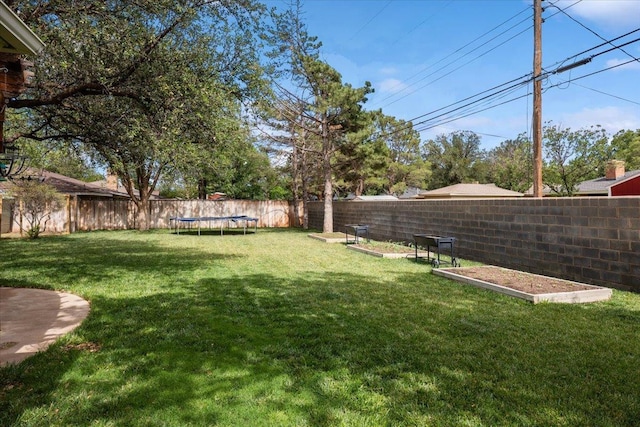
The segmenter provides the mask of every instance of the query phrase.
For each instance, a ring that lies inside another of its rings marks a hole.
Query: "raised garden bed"
[[[397,243],[391,242],[382,242],[374,241],[366,242],[362,240],[359,244],[353,244],[347,245],[347,249],[359,252],[378,257],[395,259],[402,258],[415,258],[415,250],[414,248]],[[419,256],[426,256],[426,252],[418,252]]]
[[[345,243],[345,234],[338,232],[334,232],[332,233],[312,233],[308,235],[308,237],[322,241],[326,243]]]
[[[583,303],[601,301],[609,299],[613,293],[611,289],[539,275],[493,266],[434,269],[434,274],[464,283],[523,299],[534,303],[545,302],[568,303]]]

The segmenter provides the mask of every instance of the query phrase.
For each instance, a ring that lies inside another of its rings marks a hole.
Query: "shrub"
[[[24,180],[22,181],[14,181],[14,187],[11,193],[15,199],[18,211],[28,225],[26,229],[27,236],[31,239],[38,238],[41,232],[46,231],[46,225],[52,212],[60,208],[64,200],[64,196],[58,192],[54,187],[36,180]]]

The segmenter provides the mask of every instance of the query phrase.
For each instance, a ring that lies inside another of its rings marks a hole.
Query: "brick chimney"
[[[118,189],[118,176],[110,171],[108,171],[106,177],[106,188],[110,190],[117,191]]]
[[[612,160],[606,163],[605,170],[605,178],[608,180],[617,180],[625,175],[625,162],[618,160]]]

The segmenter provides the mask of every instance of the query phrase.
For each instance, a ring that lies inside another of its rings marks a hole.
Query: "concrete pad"
[[[45,349],[59,337],[74,330],[88,315],[90,308],[87,301],[75,295],[68,293],[36,289],[0,287],[0,367],[12,363],[17,363],[34,354]]]

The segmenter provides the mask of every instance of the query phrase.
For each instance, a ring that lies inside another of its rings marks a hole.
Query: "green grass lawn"
[[[33,287],[69,291],[91,301],[91,313],[82,326],[41,353],[20,364],[0,369],[0,426],[29,426],[184,426],[189,425],[258,426],[636,426],[640,419],[640,295],[615,291],[609,302],[581,305],[533,304],[431,275],[428,264],[378,258],[346,250],[343,244],[327,244],[307,237],[307,232],[259,230],[256,235],[174,235],[167,232],[100,232],[43,238],[36,241],[1,239],[0,285]]]

